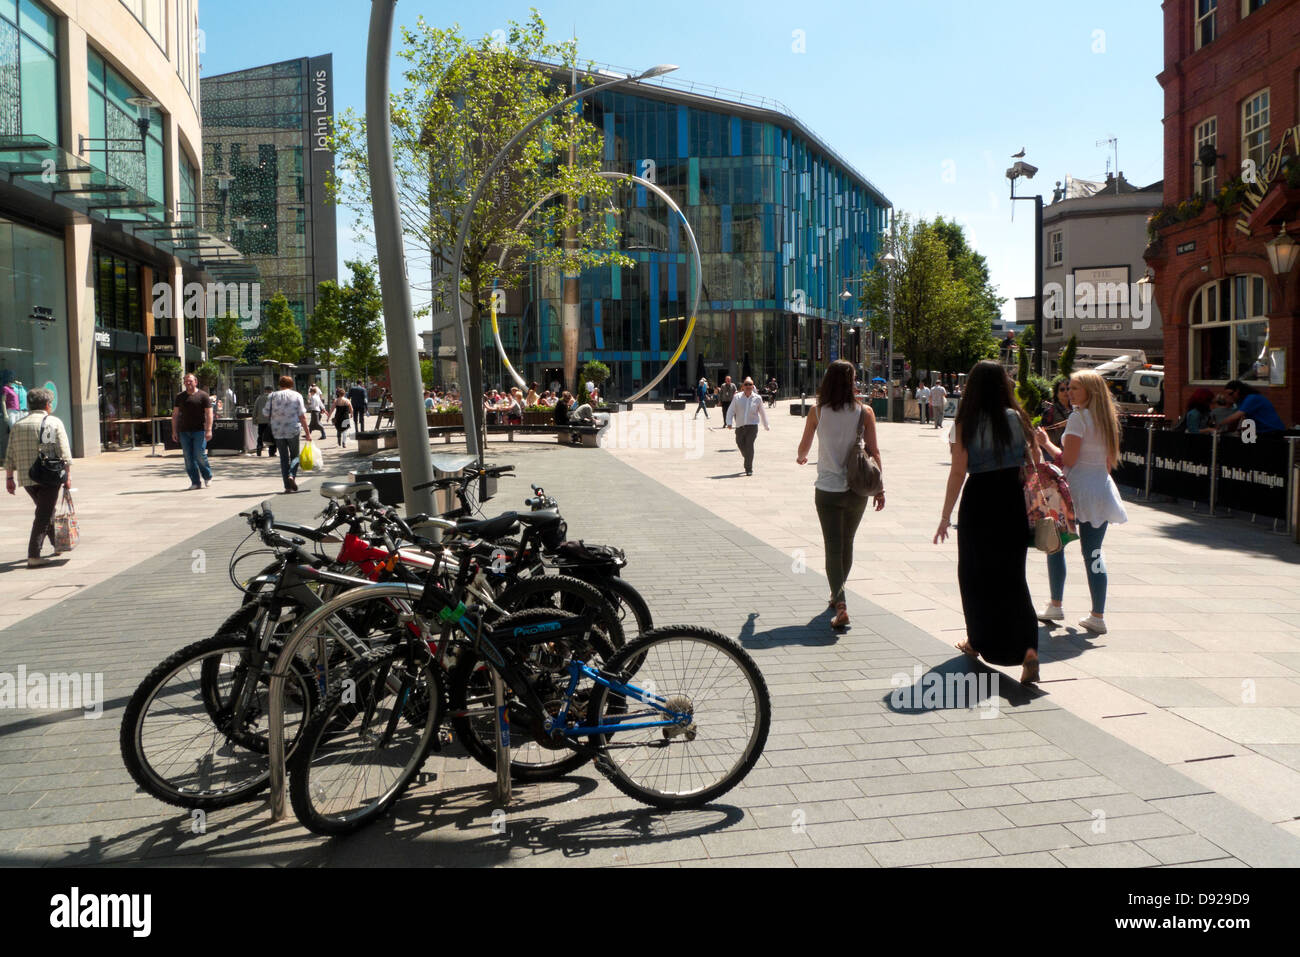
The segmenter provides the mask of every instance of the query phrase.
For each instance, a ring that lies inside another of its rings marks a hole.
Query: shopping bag
[[[67,552],[75,548],[79,540],[79,528],[72,499],[69,491],[65,486],[60,504],[52,521],[55,535],[55,547],[57,552]]]
[[[308,472],[318,470],[323,463],[323,458],[319,448],[312,442],[308,442],[301,451],[299,460],[301,469]]]

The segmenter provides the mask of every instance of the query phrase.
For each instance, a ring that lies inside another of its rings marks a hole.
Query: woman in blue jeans
[[[1069,395],[1073,408],[1058,448],[1040,427],[1036,433],[1037,442],[1065,468],[1073,501],[1092,604],[1090,615],[1080,620],[1079,626],[1096,635],[1108,632],[1104,620],[1107,580],[1102,544],[1108,525],[1127,522],[1127,514],[1117,488],[1109,473],[1117,466],[1120,451],[1118,418],[1104,379],[1097,373],[1089,370],[1076,373],[1070,378]],[[1047,558],[1052,601],[1038,617],[1046,623],[1065,619],[1062,605],[1066,575],[1065,552],[1064,548]]]

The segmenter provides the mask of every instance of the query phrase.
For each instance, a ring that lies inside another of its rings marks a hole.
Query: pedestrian
[[[336,395],[333,406],[333,420],[336,430],[336,440],[338,447],[347,448],[346,433],[349,429],[352,407],[342,388],[338,387],[336,391]]]
[[[282,477],[286,492],[297,492],[296,474],[299,466],[300,445],[299,440],[299,425],[306,440],[310,442],[312,437],[302,395],[295,390],[293,377],[285,375],[278,378],[280,389],[273,393],[269,401],[270,415],[270,428],[279,454]]]
[[[32,568],[51,564],[51,560],[41,556],[41,549],[47,536],[58,555],[60,551],[55,536],[52,521],[59,499],[61,489],[71,489],[72,454],[64,425],[49,412],[54,397],[49,390],[38,388],[26,392],[28,414],[11,425],[8,445],[5,453],[6,489],[9,494],[16,495],[17,486],[21,484],[35,504],[35,514],[29,538],[27,567]],[[62,463],[66,475],[61,485],[47,486],[39,483],[29,474],[41,451],[48,458]]]
[[[1234,379],[1225,384],[1224,391],[1228,400],[1236,406],[1236,410],[1224,418],[1218,425],[1219,430],[1225,432],[1241,427],[1239,423],[1249,420],[1254,422],[1257,435],[1279,434],[1285,431],[1285,426],[1271,402],[1253,387],[1239,380]]]
[[[707,408],[708,383],[706,378],[701,377],[697,385],[696,390],[698,401],[698,406],[692,419],[697,419],[701,411],[703,411],[707,419],[709,418]]]
[[[361,382],[355,382],[347,394],[352,410],[353,427],[358,433],[365,430],[365,417],[367,410],[367,393]]]
[[[729,408],[738,393],[731,377],[726,375],[722,384],[718,387],[717,394],[722,417],[724,422],[724,428],[731,428],[729,412]]]
[[[735,427],[736,443],[742,454],[746,476],[752,476],[753,472],[754,445],[760,419],[765,430],[770,431],[762,399],[756,392],[752,378],[746,378],[743,383],[742,393],[728,404],[725,422],[728,428]]]
[[[771,376],[767,383],[767,402],[768,408],[773,408],[776,400],[778,396],[779,388],[778,382],[775,376]]]
[[[920,383],[914,394],[918,404],[918,413],[922,424],[928,424],[930,421],[930,411],[929,400],[931,391],[927,383]]]
[[[210,485],[212,475],[206,452],[206,443],[212,439],[213,403],[208,393],[197,388],[197,378],[191,373],[183,377],[184,390],[175,396],[172,420],[172,440],[179,443],[183,453],[186,471],[191,481],[190,490],[196,490]]]
[[[952,455],[941,519],[933,540],[936,545],[947,539],[953,507],[961,493],[958,529],[958,579],[968,638],[956,647],[971,657],[981,656],[994,665],[1022,665],[1021,684],[1038,681],[1037,622],[1025,574],[1028,529],[1021,471],[1027,457],[1038,463],[1037,445],[1026,446],[1034,430],[1015,398],[1011,380],[998,362],[984,359],[972,368],[950,437]]]
[[[320,416],[325,408],[323,397],[317,385],[313,383],[309,388],[306,406],[310,414],[310,424],[309,439],[311,431],[319,431],[322,442],[326,437],[326,433],[320,420]]]
[[[836,360],[828,367],[817,394],[817,403],[809,412],[797,453],[797,464],[805,465],[815,435],[818,443],[817,473],[814,501],[824,540],[825,568],[831,591],[829,603],[837,611],[831,622],[832,629],[849,625],[844,588],[853,560],[854,539],[867,505],[867,497],[857,495],[848,484],[847,467],[861,440],[868,454],[880,462],[874,411],[858,400],[853,390],[853,365],[846,360]],[[876,512],[885,507],[884,490],[873,497]]]
[[[1118,464],[1120,449],[1120,432],[1118,418],[1105,379],[1095,371],[1084,369],[1070,378],[1069,397],[1074,408],[1065,427],[1060,447],[1053,443],[1044,429],[1037,429],[1037,443],[1062,465],[1069,483],[1092,603],[1090,615],[1078,621],[1079,626],[1096,634],[1106,634],[1104,612],[1108,579],[1101,545],[1109,525],[1127,522],[1127,514],[1115,483],[1110,473]],[[1047,556],[1051,600],[1039,619],[1049,622],[1064,620],[1062,604],[1066,575],[1065,552],[1064,548]]]
[[[258,436],[256,450],[256,455],[260,458],[264,445],[267,449],[268,458],[274,455],[274,440],[270,435],[268,402],[273,390],[270,385],[266,385],[262,394],[254,402],[253,413],[257,428]]]
[[[936,382],[929,392],[929,400],[935,429],[942,429],[945,415],[945,405],[947,398],[947,392],[941,382]]]

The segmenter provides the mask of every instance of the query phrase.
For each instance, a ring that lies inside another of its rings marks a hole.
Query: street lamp
[[[1015,191],[1016,180],[1020,178],[1032,179],[1038,171],[1037,167],[1019,160],[1007,170],[1005,175],[1010,181],[1010,200],[1015,201],[1033,201],[1035,205],[1035,303],[1034,307],[1035,349],[1035,362],[1038,374],[1042,375],[1043,350],[1042,346],[1043,326],[1043,199],[1041,194],[1033,196],[1016,196]]]
[[[893,423],[893,413],[895,389],[893,379],[893,357],[895,306],[895,285],[896,269],[898,261],[890,248],[879,260],[881,264],[885,266],[888,278],[889,294],[889,322],[888,343],[886,356],[887,370],[886,374],[887,384],[887,420]],[[891,232],[889,245],[893,246],[895,239]]]
[[[473,213],[482,194],[498,169],[512,149],[545,119],[586,96],[619,85],[653,78],[675,71],[679,67],[669,64],[659,64],[635,76],[619,76],[600,84],[572,93],[530,121],[512,137],[491,161],[466,205],[460,224],[451,270],[452,281],[455,285],[455,328],[457,341],[459,373],[468,390],[474,382],[470,376],[469,359],[464,327],[463,298],[458,290],[463,256]],[[481,465],[483,460],[482,450],[477,427],[477,414],[470,401],[464,401],[462,405],[467,437],[467,451],[476,457]]]
[[[1282,223],[1277,236],[1266,244],[1270,264],[1275,274],[1280,276],[1288,274],[1294,266],[1300,253],[1300,245],[1290,238],[1286,230],[1286,224]]]

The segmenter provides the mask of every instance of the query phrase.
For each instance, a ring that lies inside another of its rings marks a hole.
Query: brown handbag
[[[861,411],[858,431],[846,462],[846,475],[849,488],[852,492],[861,497],[870,497],[883,493],[883,483],[882,470],[879,462],[868,454],[865,448],[865,433],[866,411],[865,406]]]

